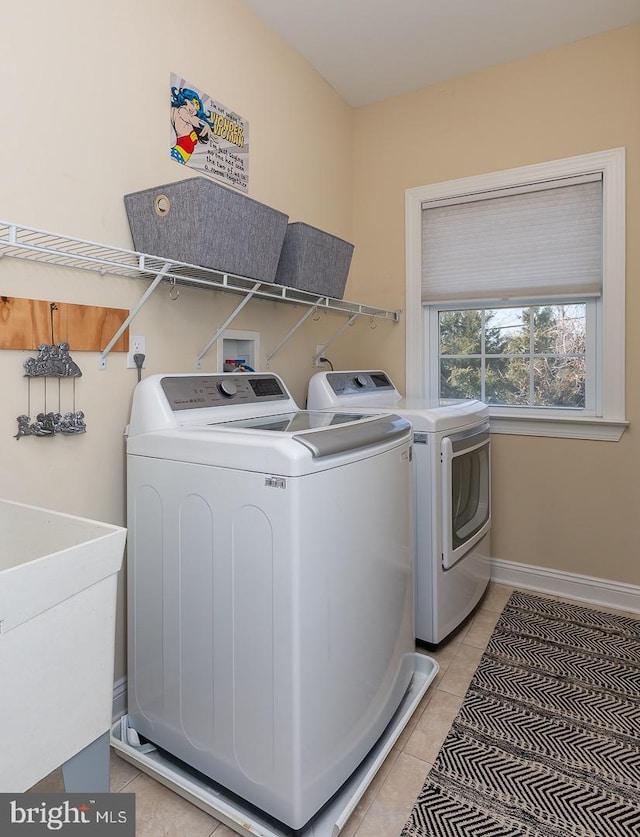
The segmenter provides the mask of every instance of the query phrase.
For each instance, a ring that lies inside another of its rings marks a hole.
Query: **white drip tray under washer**
[[[415,672],[403,699],[379,740],[341,788],[302,830],[295,831],[258,812],[255,808],[243,807],[237,797],[226,794],[223,788],[208,783],[206,777],[198,775],[175,760],[169,759],[150,744],[137,745],[128,741],[138,736],[129,726],[126,714],[111,727],[111,744],[121,757],[245,837],[336,837],[342,829],[411,717],[438,672],[438,663],[432,658],[417,652]]]

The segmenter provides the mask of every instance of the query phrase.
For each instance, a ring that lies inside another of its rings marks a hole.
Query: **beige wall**
[[[404,306],[404,189],[431,183],[622,146],[627,150],[627,415],[631,425],[618,443],[507,436],[494,436],[493,476],[494,506],[493,554],[496,558],[640,585],[640,547],[634,523],[640,512],[640,438],[636,425],[640,416],[640,361],[634,334],[640,311],[640,244],[636,232],[640,217],[640,29],[635,25],[389,100],[356,111],[354,151],[354,232],[358,256],[349,292],[378,306]],[[335,354],[339,363],[366,363],[387,368],[398,381],[404,381],[404,327],[377,343],[365,329],[350,335]]]
[[[175,4],[164,0],[37,0],[6,5],[0,36],[0,62],[6,96],[0,177],[0,219],[128,248],[132,245],[122,199],[125,193],[192,175],[169,159],[168,88],[170,72],[177,72],[250,121],[250,195],[290,215],[356,242],[356,252],[346,297],[386,308],[404,307],[404,189],[436,181],[622,145],[628,148],[628,230],[638,226],[640,125],[640,27],[623,30],[353,112],[303,60],[257,22],[239,0],[192,0],[180,22]],[[495,556],[640,584],[632,522],[640,507],[635,469],[639,443],[633,426],[640,410],[637,353],[629,341],[628,412],[632,425],[619,444],[499,437],[495,445]],[[124,524],[124,430],[136,377],[119,354],[109,356],[107,371],[99,371],[96,353],[73,353],[84,372],[76,387],[76,407],[85,411],[89,431],[83,437],[13,440],[17,415],[27,411],[27,384],[21,373],[26,352],[0,352],[3,393],[0,403],[0,496]],[[134,332],[147,336],[147,373],[194,370],[195,357],[239,299],[202,290],[184,289],[175,303],[161,287],[135,320]],[[0,288],[5,295],[131,308],[145,290],[144,282],[1,259]],[[328,352],[338,367],[383,366],[404,383],[404,326],[358,322]],[[315,344],[331,337],[343,320],[328,314],[302,328],[271,364],[303,402]],[[262,302],[249,304],[232,327],[261,331],[263,358],[301,315],[300,309]],[[640,261],[636,236],[628,235],[628,322],[640,312],[640,299],[634,280]],[[124,598],[121,584],[115,677],[125,674]],[[205,357],[204,371],[215,369],[216,352]]]
[[[125,248],[133,247],[122,199],[125,193],[194,175],[169,159],[169,73],[178,73],[245,117],[250,123],[250,196],[299,219],[351,239],[351,177],[352,111],[300,57],[268,32],[237,0],[192,0],[184,9],[166,0],[37,0],[5,4],[0,35],[0,64],[5,95],[0,170],[0,219]],[[0,351],[0,373],[3,391],[0,401],[0,496],[120,524],[125,523],[123,435],[137,372],[126,369],[123,354],[111,354],[106,371],[99,371],[96,353],[75,353],[71,353],[84,372],[76,387],[76,408],[84,410],[88,427],[86,436],[14,440],[17,415],[27,412],[27,383],[21,374],[28,352]],[[146,336],[147,373],[195,370],[195,359],[240,297],[186,288],[175,303],[162,286],[135,319],[134,333]],[[144,294],[145,282],[0,259],[0,289],[4,295],[129,308]],[[344,319],[324,314],[320,321],[301,330],[273,360],[270,368],[283,376],[302,401],[316,343],[331,336]],[[232,328],[260,330],[263,358],[305,310],[258,301],[246,307]],[[124,595],[120,586],[116,678],[124,674]],[[32,382],[32,415],[41,410],[42,381]],[[204,372],[216,369],[216,349],[204,358]],[[48,409],[54,409],[58,387],[50,383]]]

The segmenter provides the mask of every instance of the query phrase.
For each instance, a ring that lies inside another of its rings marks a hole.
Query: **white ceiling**
[[[253,13],[300,53],[350,105],[359,107],[402,93],[640,21],[640,0],[243,0]]]

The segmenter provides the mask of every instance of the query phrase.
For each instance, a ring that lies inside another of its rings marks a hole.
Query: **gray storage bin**
[[[303,223],[295,222],[288,225],[275,279],[276,283],[336,298],[342,298],[350,266],[354,245],[332,235]]]
[[[204,177],[197,177],[125,195],[124,201],[136,251],[271,283],[275,281],[276,270],[287,227],[288,215],[224,187]]]

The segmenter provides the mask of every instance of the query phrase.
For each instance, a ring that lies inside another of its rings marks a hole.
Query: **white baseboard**
[[[607,609],[620,610],[640,614],[640,587],[633,585],[577,574],[568,573],[541,567],[506,561],[499,559],[491,559],[491,581],[525,590],[535,591],[599,606]]]

